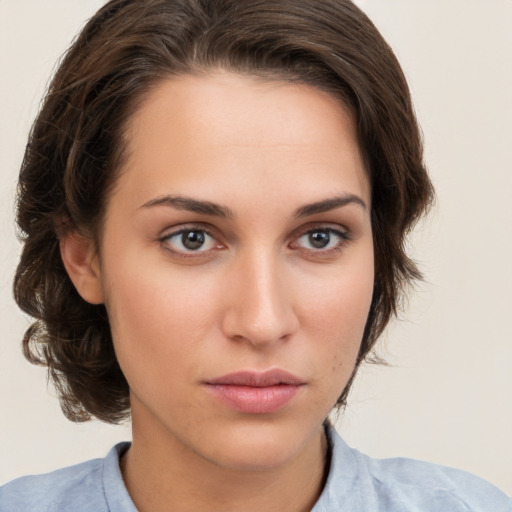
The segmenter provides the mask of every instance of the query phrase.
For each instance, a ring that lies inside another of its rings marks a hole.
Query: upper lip
[[[229,385],[238,386],[261,387],[265,387],[279,385],[301,385],[306,384],[304,380],[286,371],[279,369],[273,369],[265,371],[240,371],[232,373],[207,381],[207,384],[216,385]]]

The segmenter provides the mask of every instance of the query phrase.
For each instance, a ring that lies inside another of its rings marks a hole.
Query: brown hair
[[[406,82],[395,56],[368,17],[347,0],[111,0],[86,25],[61,62],[31,132],[19,177],[17,220],[24,246],[14,283],[15,298],[22,309],[36,319],[23,338],[24,355],[33,363],[45,365],[58,390],[64,414],[73,421],[84,421],[93,416],[108,422],[117,422],[129,415],[129,388],[117,362],[113,348],[107,313],[103,305],[92,305],[82,300],[68,277],[60,257],[58,235],[62,229],[78,230],[98,240],[105,204],[123,162],[123,127],[150,86],[167,77],[219,68],[276,79],[302,82],[328,91],[350,106],[355,114],[372,187],[371,209],[376,267],[374,293],[356,367],[370,354],[373,346],[399,305],[405,286],[421,275],[403,248],[406,234],[432,201],[433,190],[422,161],[422,143]],[[350,384],[339,398],[338,405],[345,404]]]

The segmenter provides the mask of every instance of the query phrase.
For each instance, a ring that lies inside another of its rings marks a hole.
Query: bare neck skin
[[[167,435],[165,446],[154,439],[161,439],[162,432],[148,432],[147,426],[134,421],[132,445],[121,461],[121,468],[126,487],[139,512],[196,512],[200,511],[245,512],[277,511],[306,512],[311,510],[321,493],[326,479],[327,442],[322,425],[301,452],[284,464],[274,468],[240,470],[220,466],[202,457],[181,444],[171,435]]]

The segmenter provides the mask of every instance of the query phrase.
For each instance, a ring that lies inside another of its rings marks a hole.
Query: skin
[[[324,480],[325,442],[322,424],[352,374],[372,297],[374,266],[370,211],[371,192],[351,112],[335,98],[310,86],[260,79],[221,71],[195,76],[188,75],[163,81],[150,92],[129,122],[127,133],[129,156],[107,207],[99,254],[95,254],[91,241],[71,233],[60,243],[64,263],[80,294],[91,303],[106,302],[116,353],[131,388],[133,443],[122,462],[123,477],[139,511],[258,510],[309,511],[320,494]],[[280,368],[298,376],[304,383],[290,402],[275,412],[260,414],[240,412],[219,400],[204,382],[240,370],[261,371]],[[162,199],[169,196],[220,204],[227,216],[188,210],[191,205]],[[206,240],[197,250],[186,249],[181,232],[186,229]],[[321,202],[325,211],[304,211],[305,205]],[[346,204],[325,204],[326,200],[342,197]],[[318,237],[329,242],[324,248],[313,244]]]

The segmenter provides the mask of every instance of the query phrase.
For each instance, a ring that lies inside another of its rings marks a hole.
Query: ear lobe
[[[104,296],[101,284],[101,277],[99,265],[93,241],[89,238],[83,236],[75,232],[69,232],[62,236],[60,240],[60,250],[62,261],[67,272],[76,289],[83,299],[92,304],[100,304],[104,302]]]

